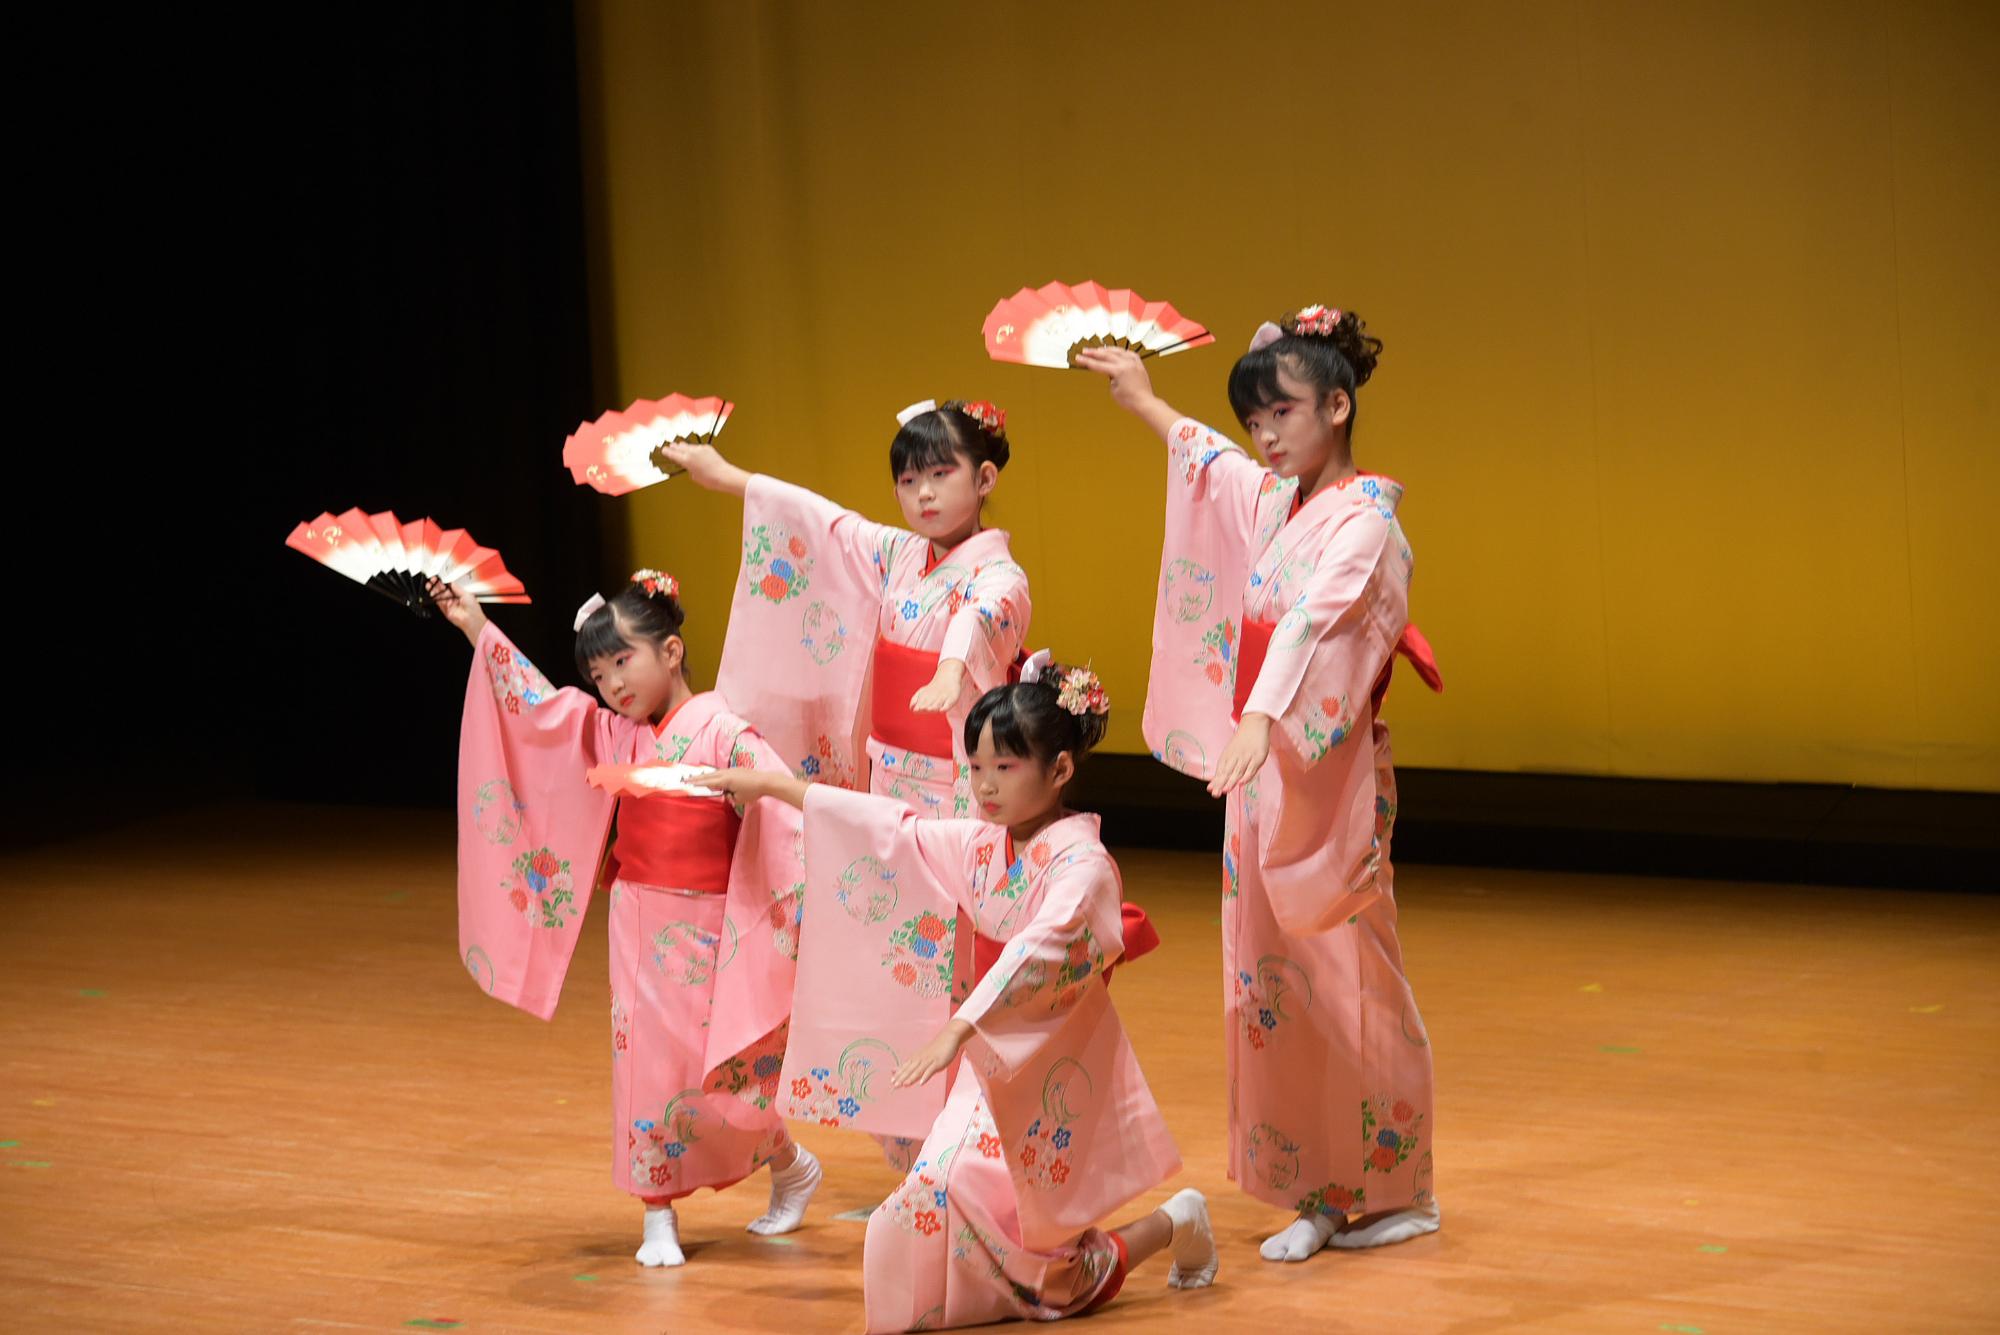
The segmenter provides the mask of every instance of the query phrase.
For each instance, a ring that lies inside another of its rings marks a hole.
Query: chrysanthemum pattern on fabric
[[[576,915],[570,860],[559,857],[548,846],[524,852],[513,861],[508,878],[500,886],[510,905],[534,927],[551,930],[563,929]]]
[[[775,603],[783,603],[804,593],[810,586],[810,573],[815,561],[804,538],[772,525],[760,524],[753,527],[744,544],[744,575],[751,593]]]

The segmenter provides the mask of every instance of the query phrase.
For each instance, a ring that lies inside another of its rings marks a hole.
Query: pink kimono
[[[1178,1171],[1180,1160],[1106,991],[1104,975],[1122,951],[1120,879],[1091,815],[1066,815],[1015,851],[1004,826],[969,820],[924,820],[881,798],[815,785],[806,802],[807,935],[799,964],[797,1012],[782,1076],[785,1114],[822,1124],[924,1138],[909,1175],[869,1220],[864,1257],[867,1330],[896,1331],[1073,1315],[1109,1298],[1122,1274],[1116,1243],[1096,1226],[1106,1215]],[[889,1076],[955,1015],[976,1030],[951,1071],[918,1088],[891,1090]],[[956,930],[963,922],[1000,945],[997,961],[955,1011],[950,991]]]
[[[897,797],[922,815],[967,816],[971,810],[962,734],[965,716],[982,693],[1005,682],[1018,658],[1030,615],[1027,576],[1011,557],[1005,531],[982,529],[936,562],[922,536],[872,522],[799,487],[757,475],[745,496],[742,577],[736,586],[717,688],[746,712],[801,776]],[[944,714],[911,714],[908,698],[931,679],[943,658],[965,662],[968,681],[959,701]]]
[[[1238,445],[1185,418],[1170,430],[1166,530],[1144,731],[1156,757],[1176,770],[1206,780],[1244,711],[1273,718],[1271,754],[1258,775],[1227,797],[1223,887],[1223,945],[1230,1087],[1229,1173],[1252,1195],[1273,1205],[1337,1217],[1428,1204],[1432,1189],[1432,1064],[1427,1035],[1402,966],[1389,853],[1397,800],[1387,728],[1377,716],[1397,650],[1410,654],[1428,683],[1438,685],[1427,646],[1406,620],[1412,556],[1395,515],[1402,487],[1366,473],[1323,491],[1295,510],[1296,486],[1254,463]]]
[[[459,779],[459,942],[467,968],[490,994],[545,1019],[553,1013],[617,809],[610,901],[614,1183],[654,1204],[743,1179],[788,1143],[776,1101],[796,954],[801,842],[797,817],[781,804],[763,803],[742,817],[727,802],[691,797],[616,798],[584,780],[592,766],[656,760],[714,767],[743,766],[789,772],[775,751],[713,693],[696,694],[656,727],[624,718],[575,688],[556,689],[490,622],[477,645],[463,713]],[[714,1005],[723,979],[735,985],[729,1010]]]
[[[804,489],[763,475],[753,477],[745,495],[742,563],[718,676],[718,688],[752,718],[801,777],[894,797],[920,815],[965,817],[971,812],[969,774],[962,739],[965,717],[983,692],[1007,682],[1021,651],[1031,611],[1026,572],[1011,559],[1006,531],[982,530],[938,560],[922,536],[868,520]],[[966,663],[966,689],[944,713],[913,714],[907,703],[948,657]],[[973,985],[971,927],[965,926],[955,945],[958,973],[948,984],[960,999]],[[907,1170],[918,1147],[913,1139],[877,1136],[890,1165]]]

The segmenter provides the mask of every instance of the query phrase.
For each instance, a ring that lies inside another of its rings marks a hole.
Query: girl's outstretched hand
[[[940,662],[938,669],[932,680],[913,694],[909,702],[912,713],[941,712],[948,710],[959,698],[962,691],[966,671],[964,663],[955,659],[947,659]]]
[[[451,585],[432,577],[425,588],[442,615],[465,634],[469,641],[476,645],[488,619],[478,602],[459,585]]]
[[[730,463],[711,445],[687,442],[677,442],[662,446],[659,452],[670,467],[684,470],[700,486],[707,490],[724,492],[738,496],[744,495],[751,475],[744,470]]]
[[[692,775],[685,781],[691,785],[708,788],[730,795],[742,807],[759,798],[768,797],[802,809],[807,787],[805,782],[789,774],[746,768],[733,768]]]
[[[1270,717],[1260,713],[1247,713],[1218,760],[1214,777],[1207,787],[1211,796],[1222,796],[1249,781],[1262,767],[1269,755],[1269,741]]]
[[[894,1072],[890,1081],[894,1088],[903,1088],[922,1085],[948,1067],[975,1031],[967,1021],[953,1019],[946,1024],[933,1039]]]

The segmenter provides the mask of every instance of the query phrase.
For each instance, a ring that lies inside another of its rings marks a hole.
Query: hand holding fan
[[[989,356],[994,360],[1057,368],[1074,367],[1076,352],[1083,347],[1114,346],[1129,349],[1143,358],[1168,355],[1214,342],[1213,335],[1203,326],[1181,315],[1170,303],[1147,300],[1128,289],[1108,290],[1094,282],[1070,286],[1052,282],[1039,289],[1025,288],[996,304],[984,323],[983,334]]]
[[[285,545],[427,617],[434,606],[425,588],[431,578],[461,586],[478,602],[524,604],[531,602],[520,581],[506,570],[499,552],[479,545],[464,529],[444,530],[431,518],[401,522],[392,511],[370,515],[353,508],[337,516],[329,513],[296,526]]]
[[[725,795],[719,790],[689,785],[687,781],[691,776],[709,772],[710,767],[674,763],[642,763],[629,765],[602,765],[591,768],[585,777],[589,783],[617,795],[646,796],[665,794],[721,799]]]
[[[660,401],[638,400],[622,412],[609,410],[594,421],[583,424],[565,440],[563,460],[578,484],[590,486],[607,495],[619,496],[665,480],[675,474],[662,468],[657,453],[666,444],[681,442],[712,443],[732,413],[735,405],[715,396],[697,399],[676,393]]]

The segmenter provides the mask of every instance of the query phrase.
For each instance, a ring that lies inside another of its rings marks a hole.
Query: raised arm
[[[1113,401],[1137,416],[1165,441],[1169,441],[1171,430],[1182,415],[1154,392],[1144,360],[1135,353],[1120,348],[1105,346],[1078,350],[1076,363],[1083,369],[1107,376]]]
[[[745,495],[752,474],[730,463],[711,445],[683,442],[665,445],[661,452],[668,463],[685,471],[694,482],[706,490],[721,492],[741,498]]]
[[[476,647],[489,620],[476,600],[459,585],[445,583],[433,577],[427,584],[427,592],[443,616],[466,636],[469,642]]]

